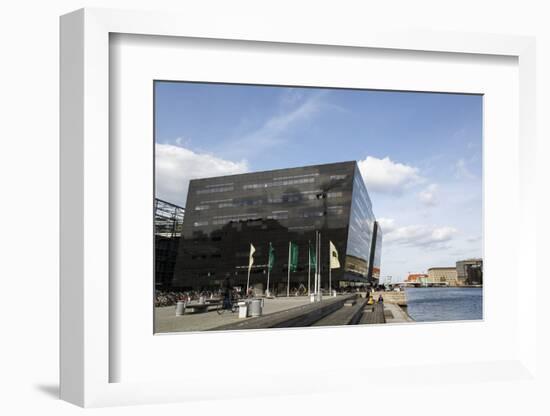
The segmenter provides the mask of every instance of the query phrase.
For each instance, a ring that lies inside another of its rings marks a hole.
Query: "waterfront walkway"
[[[357,295],[342,295],[344,296],[326,297],[320,302],[308,303],[308,304],[277,312],[246,320],[240,320],[238,322],[214,328],[216,330],[256,329],[271,328],[305,327],[310,326],[343,307],[346,301],[355,299]]]
[[[238,312],[233,313],[226,311],[220,315],[214,310],[202,313],[193,313],[175,316],[175,306],[155,308],[155,333],[199,331],[212,330],[231,330],[317,326],[334,326],[364,324],[404,323],[413,321],[401,306],[390,302],[368,305],[365,298],[354,295],[341,295],[334,297],[324,297],[322,302],[310,303],[309,296],[295,297],[266,298],[262,317],[256,317],[238,318]]]
[[[175,316],[175,306],[155,307],[155,333],[193,331],[200,331],[209,330],[221,326],[253,318],[248,318],[238,319],[238,312],[233,313],[226,311],[220,315],[214,310],[209,312],[190,314],[185,314],[181,316]],[[263,311],[264,315],[290,309],[299,306],[310,304],[309,298],[304,296],[297,297],[281,297],[270,299],[266,297]]]
[[[363,311],[363,313],[359,321],[359,324],[382,324],[386,323],[384,311],[384,303],[377,303],[372,305],[367,305]]]
[[[386,323],[400,323],[415,322],[407,313],[404,309],[396,304],[386,303],[384,305],[384,314]]]

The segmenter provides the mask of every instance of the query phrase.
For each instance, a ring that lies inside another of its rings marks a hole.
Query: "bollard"
[[[247,318],[248,308],[247,302],[240,302],[238,303],[239,309],[239,313],[238,317],[241,318]]]
[[[184,315],[185,311],[186,302],[182,301],[177,301],[176,308],[176,316],[180,316]]]
[[[262,303],[261,299],[252,299],[250,303],[250,315],[253,317],[258,317],[262,315]]]

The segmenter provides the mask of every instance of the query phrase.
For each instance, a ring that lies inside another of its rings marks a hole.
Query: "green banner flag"
[[[273,247],[271,242],[269,244],[268,265],[268,268],[270,272],[273,268],[274,263],[275,259],[275,251]]]
[[[308,242],[309,248],[309,268],[313,270],[316,270],[317,263],[316,259],[316,255],[315,248],[311,243],[311,241]]]
[[[292,272],[296,272],[298,267],[298,245],[295,243],[290,242],[290,271]]]

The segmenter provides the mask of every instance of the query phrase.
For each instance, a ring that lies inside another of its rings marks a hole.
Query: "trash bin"
[[[239,309],[239,313],[238,317],[241,318],[247,318],[248,308],[247,302],[241,301],[243,302],[238,302]]]
[[[253,317],[258,317],[262,315],[262,299],[252,299],[250,303],[250,315]]]
[[[184,315],[185,309],[185,302],[183,301],[177,301],[176,308],[176,316],[180,316]]]

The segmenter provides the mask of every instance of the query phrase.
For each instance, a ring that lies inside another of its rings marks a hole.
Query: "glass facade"
[[[375,224],[375,243],[373,251],[373,266],[371,276],[375,281],[379,280],[380,276],[381,259],[382,243],[382,238],[383,236],[381,228],[377,221]]]
[[[336,246],[343,268],[332,270],[332,286],[336,288],[349,285],[353,282],[358,284],[367,282],[369,252],[372,238],[374,217],[367,191],[355,161],[302,167],[194,180],[190,181],[183,226],[172,286],[177,289],[192,290],[214,289],[227,285],[246,286],[250,243],[256,250],[250,276],[250,284],[264,290],[267,279],[268,247],[271,242],[275,250],[275,263],[270,275],[270,290],[275,293],[286,293],[289,242],[297,243],[299,252],[297,271],[291,272],[290,289],[308,289],[308,244],[314,245],[315,231],[321,231],[321,271],[323,288],[328,289],[329,240]]]
[[[361,285],[365,280],[369,280],[369,270],[371,266],[371,248],[373,244],[373,239],[375,219],[372,208],[372,204],[357,164],[354,171],[353,189],[349,222],[349,229],[346,248],[345,271],[348,278],[341,284],[345,285],[349,283],[353,287],[358,281]]]

